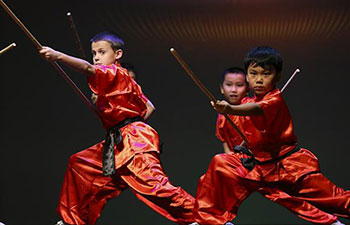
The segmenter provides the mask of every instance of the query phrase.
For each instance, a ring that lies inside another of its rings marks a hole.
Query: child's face
[[[121,57],[122,55],[122,50],[116,50],[116,51],[112,48],[110,43],[106,41],[101,40],[101,41],[94,42],[93,41],[91,46],[93,57],[93,64],[96,65],[108,65],[116,63]]]
[[[247,80],[249,84],[250,88],[254,90],[255,95],[259,96],[263,96],[267,93],[275,88],[275,83],[279,80],[280,76],[280,74],[276,74],[276,69],[272,66],[265,66],[264,68],[255,64],[256,63],[251,63],[248,68],[247,71]]]
[[[241,73],[227,73],[223,82],[221,85],[221,92],[229,103],[232,104],[237,105],[241,103],[241,99],[245,97],[247,93],[247,87],[245,75]]]

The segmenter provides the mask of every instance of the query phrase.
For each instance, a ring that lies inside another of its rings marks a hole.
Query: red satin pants
[[[154,152],[138,153],[126,164],[117,170],[115,175],[111,177],[104,177],[102,174],[102,153],[103,145],[100,143],[72,156],[69,161],[62,188],[57,211],[65,223],[72,224],[95,224],[101,213],[105,205],[107,200],[116,197],[126,188],[130,188],[137,197],[153,209],[170,220],[182,224],[188,224],[194,222],[192,212],[194,205],[195,199],[181,188],[173,186],[164,173],[160,163],[158,153]]]
[[[318,160],[309,150],[303,149],[272,165],[256,165],[252,171],[248,171],[242,166],[239,154],[235,153],[225,154],[217,154],[212,160],[206,173],[201,179],[198,186],[194,211],[195,220],[201,224],[223,224],[234,219],[241,204],[252,192],[258,191],[269,199],[287,208],[302,218],[316,224],[331,224],[337,220],[336,215],[348,218],[350,217],[350,191],[346,191],[336,186],[319,172]]]

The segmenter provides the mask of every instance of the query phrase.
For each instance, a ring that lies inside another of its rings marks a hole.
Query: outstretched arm
[[[234,115],[243,116],[260,115],[263,114],[263,111],[259,104],[253,103],[249,103],[237,105],[232,105],[228,103],[229,102],[222,100],[224,101],[217,101],[216,103],[212,102],[211,103],[213,107],[218,113],[225,114],[230,114]]]
[[[86,61],[85,60],[70,56],[61,52],[55,50],[49,47],[43,47],[43,48],[39,50],[39,54],[45,59],[49,61],[57,61],[62,62],[73,69],[83,74],[90,75],[94,75],[95,73],[95,69],[93,65]]]

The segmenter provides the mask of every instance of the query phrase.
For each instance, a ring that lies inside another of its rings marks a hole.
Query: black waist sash
[[[120,122],[109,130],[106,136],[103,151],[103,175],[106,176],[110,176],[115,174],[115,157],[114,146],[116,146],[122,141],[122,137],[120,129],[125,126],[131,123],[138,121],[142,121],[144,120],[140,117],[136,117],[132,118],[128,118]]]
[[[301,149],[297,146],[292,150],[285,154],[276,158],[271,159],[264,161],[260,161],[256,159],[255,158],[254,154],[246,147],[244,146],[240,146],[236,145],[234,148],[234,151],[239,153],[243,153],[251,157],[247,158],[241,158],[241,162],[244,167],[249,170],[249,171],[253,169],[256,164],[261,165],[267,164],[279,161],[296,152],[300,150]]]

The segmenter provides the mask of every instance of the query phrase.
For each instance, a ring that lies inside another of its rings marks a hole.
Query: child
[[[158,146],[159,141],[157,132],[141,119],[147,112],[146,101],[141,89],[128,73],[126,69],[122,68],[119,63],[123,53],[123,41],[113,34],[104,32],[99,34],[92,38],[93,65],[84,60],[72,57],[47,47],[41,48],[40,53],[45,59],[52,61],[60,61],[87,76],[88,83],[92,91],[98,96],[96,105],[104,125],[108,132],[106,140],[78,153],[70,157],[61,192],[57,211],[62,220],[59,224],[95,224],[108,200],[117,196],[125,189],[129,187],[135,195],[149,206],[170,220],[182,224],[187,224],[193,221],[192,211],[194,203],[194,198],[179,187],[175,187],[170,183],[161,166]]]
[[[223,94],[225,98],[230,104],[235,105],[240,105],[243,98],[245,98],[249,89],[245,76],[244,70],[238,67],[231,67],[224,71],[221,80],[220,88],[221,94]],[[219,114],[217,119],[216,134],[219,140],[223,142],[224,153],[230,153],[233,149],[234,145],[239,145],[243,141],[240,137],[236,132],[231,125],[229,125],[225,118],[222,114]],[[236,124],[240,124],[235,121],[240,117],[229,115],[230,119]]]
[[[245,60],[245,67],[250,88],[254,90],[254,97],[244,99],[241,105],[233,105],[223,101],[212,103],[216,111],[240,116],[236,121],[248,140],[248,148],[240,147],[233,148],[237,153],[216,155],[212,160],[205,176],[198,186],[194,211],[196,221],[202,224],[222,224],[235,218],[240,205],[252,192],[266,188],[270,190],[280,190],[280,193],[271,194],[270,199],[274,201],[274,194],[279,198],[287,198],[283,203],[286,207],[296,201],[306,201],[310,207],[315,207],[327,217],[327,213],[350,218],[350,192],[336,186],[321,174],[317,158],[308,150],[297,147],[291,118],[287,107],[283,100],[280,91],[274,87],[281,75],[282,65],[282,59],[275,49],[267,47],[259,47],[251,50]],[[324,224],[341,224],[334,215],[327,219],[313,222],[315,223]],[[301,212],[308,216],[307,212]]]
[[[263,187],[258,189],[258,192],[267,198],[285,207],[295,213],[302,218],[313,223],[326,224],[330,224],[337,218],[334,216],[318,209],[306,201],[294,197],[276,188]],[[243,69],[237,67],[233,67],[224,71],[220,87],[221,92],[229,103],[233,105],[238,105],[245,100],[249,88],[246,79],[245,73]],[[219,140],[222,141],[225,153],[230,153],[234,154],[234,146],[242,143],[242,139],[233,128],[222,114],[219,113],[217,121],[216,134]],[[228,115],[231,120],[238,124],[239,116]]]

